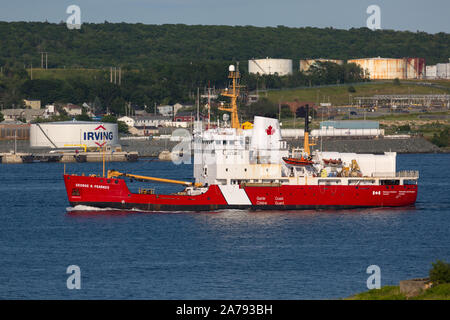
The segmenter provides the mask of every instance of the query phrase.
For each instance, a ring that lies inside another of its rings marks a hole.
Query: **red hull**
[[[362,186],[310,186],[306,185],[258,186],[251,186],[241,187],[252,204],[228,204],[218,185],[211,185],[205,193],[193,196],[172,194],[167,195],[131,193],[123,179],[110,179],[95,177],[68,175],[64,175],[64,179],[69,202],[73,206],[80,204],[103,208],[134,209],[150,211],[206,211],[229,208],[250,209],[288,210],[303,209],[331,209],[369,207],[383,207],[410,206],[416,202],[418,185]]]

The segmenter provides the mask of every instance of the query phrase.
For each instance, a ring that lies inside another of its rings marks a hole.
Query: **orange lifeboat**
[[[284,157],[282,158],[284,162],[290,165],[299,166],[303,166],[312,165],[314,162],[310,160],[303,158],[304,157],[298,158]]]

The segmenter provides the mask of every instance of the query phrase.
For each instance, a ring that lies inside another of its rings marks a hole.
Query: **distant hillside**
[[[372,31],[366,28],[345,30],[310,28],[264,27],[242,26],[224,26],[152,25],[119,23],[83,24],[81,30],[68,30],[65,24],[56,24],[32,22],[0,22],[0,65],[13,61],[17,61],[23,64],[37,66],[41,64],[40,51],[47,51],[49,68],[77,67],[96,68],[114,65],[134,67],[149,67],[153,62],[172,61],[227,61],[238,60],[243,61],[255,57],[291,58],[295,60],[294,67],[300,58],[335,58],[342,59],[379,56],[388,57],[424,57],[428,64],[447,61],[450,56],[450,34],[444,33],[432,34],[385,30]]]

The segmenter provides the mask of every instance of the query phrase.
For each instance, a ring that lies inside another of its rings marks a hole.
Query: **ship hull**
[[[197,195],[189,195],[171,194],[167,195],[151,194],[139,194],[130,192],[124,179],[109,179],[97,177],[66,175],[64,177],[68,199],[72,206],[83,205],[101,208],[112,208],[124,210],[137,210],[157,212],[162,211],[170,212],[181,211],[212,211],[226,209],[266,210],[299,210],[332,209],[344,209],[374,207],[397,207],[414,205],[417,198],[418,185],[347,186],[305,185],[257,186],[224,186],[210,185],[205,193]]]

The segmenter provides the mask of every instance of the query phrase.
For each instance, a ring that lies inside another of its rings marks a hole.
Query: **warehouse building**
[[[322,121],[320,124],[320,128],[327,129],[379,129],[379,122],[377,121],[366,121],[350,120],[348,121]]]

